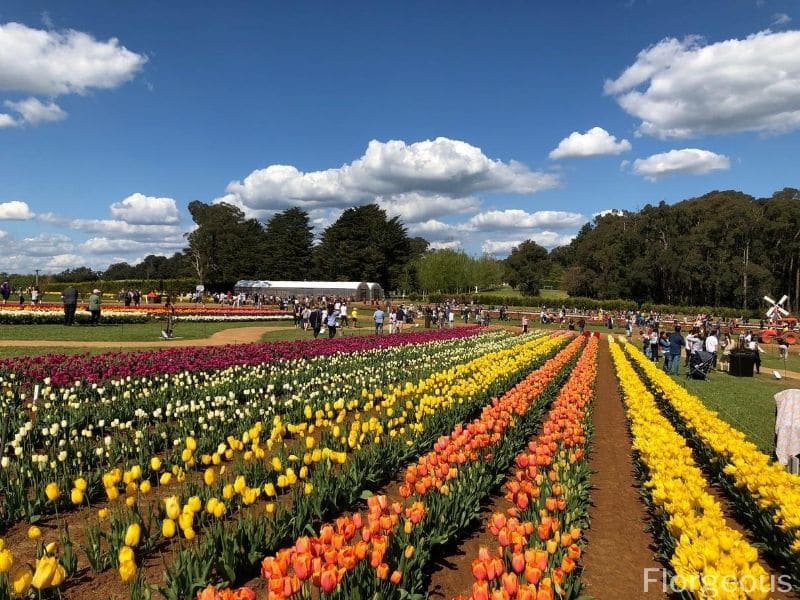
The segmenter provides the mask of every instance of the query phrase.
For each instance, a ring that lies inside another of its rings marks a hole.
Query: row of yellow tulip
[[[717,413],[705,407],[701,399],[687,391],[659,369],[638,350],[632,347],[626,347],[628,355],[645,374],[656,393],[672,406],[693,433],[725,463],[724,472],[733,478],[737,487],[747,489],[759,506],[772,512],[774,521],[783,531],[790,533],[793,538],[792,550],[796,553],[796,560],[800,561],[800,477],[790,473],[781,465],[763,453],[741,432],[718,417]]]
[[[663,532],[667,539],[661,539],[665,551],[671,554],[670,563],[676,574],[675,586],[699,598],[766,598],[770,588],[769,576],[758,563],[758,551],[737,531],[727,525],[721,505],[707,491],[708,484],[684,439],[660,412],[656,400],[639,377],[618,344],[611,342],[611,351],[626,408],[633,440],[633,448],[646,473],[646,479],[643,484],[652,503],[654,516],[664,524]]]

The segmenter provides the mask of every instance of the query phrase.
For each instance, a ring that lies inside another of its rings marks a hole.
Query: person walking
[[[101,310],[101,291],[98,289],[94,289],[88,300],[88,308],[91,315],[90,322],[90,326],[98,326],[100,322]]]
[[[659,333],[658,328],[654,326],[651,330],[649,334],[650,352],[650,357],[653,362],[658,364],[659,356]]]
[[[329,313],[327,317],[327,322],[328,336],[330,340],[335,337],[337,329],[337,321],[340,316],[340,311],[334,307]]]
[[[670,348],[670,344],[666,330],[659,332],[659,347],[662,354],[664,356],[663,371],[668,373],[669,371],[671,359]]]
[[[321,309],[317,305],[310,313],[308,320],[309,325],[312,330],[314,339],[318,338],[322,325],[322,313]]]
[[[64,324],[70,326],[74,324],[75,313],[77,308],[78,296],[78,292],[74,287],[70,285],[63,290],[61,295],[64,308],[65,320]]]
[[[523,315],[521,322],[522,328],[522,333],[527,335],[528,331],[528,327],[529,323],[527,315]]]

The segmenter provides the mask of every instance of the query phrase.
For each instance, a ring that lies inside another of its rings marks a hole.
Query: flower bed
[[[94,383],[143,377],[175,373],[222,369],[234,365],[254,365],[283,360],[294,360],[397,346],[424,343],[428,341],[451,339],[476,335],[480,331],[477,326],[448,330],[439,330],[382,336],[355,336],[330,339],[244,344],[202,348],[186,347],[137,352],[112,352],[96,355],[77,355],[67,356],[58,354],[13,358],[0,360],[0,389],[43,382],[47,385],[63,386],[76,381]]]
[[[397,383],[399,374],[404,378],[428,377],[434,368],[444,368],[508,346],[512,340],[507,336],[489,335],[477,339],[465,338],[394,347],[382,350],[247,367],[236,367],[209,373],[202,380],[198,374],[126,381],[105,387],[94,385],[45,390],[39,403],[29,405],[34,418],[22,411],[13,414],[8,431],[13,435],[0,469],[0,490],[5,490],[6,504],[0,511],[0,522],[12,522],[24,515],[29,517],[47,506],[42,495],[42,487],[57,473],[65,486],[80,473],[107,470],[144,456],[160,455],[174,464],[181,464],[180,451],[174,447],[186,437],[202,434],[199,452],[211,452],[229,435],[242,436],[257,421],[271,420],[274,415],[282,415],[291,421],[303,419],[308,406],[339,404],[339,393],[359,394],[364,386],[382,386]],[[37,490],[38,498],[17,502],[14,498],[27,499],[27,489]],[[95,497],[101,491],[95,483],[87,497]],[[437,356],[437,365],[430,360]]]
[[[113,509],[100,511],[105,523],[86,524],[90,561],[97,572],[119,565],[121,578],[131,582],[132,598],[140,593],[136,564],[166,540],[203,536],[203,542],[176,555],[163,594],[177,598],[198,590],[196,579],[187,583],[185,575],[213,564],[217,572],[239,572],[257,559],[240,552],[241,545],[263,553],[342,504],[352,503],[368,483],[388,477],[403,461],[430,446],[434,439],[468,416],[496,392],[502,389],[561,343],[558,339],[497,336],[463,337],[431,345],[431,353],[412,345],[398,360],[419,349],[420,363],[445,367],[416,381],[403,378],[385,388],[363,389],[359,398],[339,398],[336,388],[291,410],[302,417],[288,422],[277,415],[270,422],[259,418],[262,394],[224,395],[236,423],[207,429],[209,408],[190,409],[209,400],[196,397],[184,405],[188,410],[160,407],[172,412],[162,428],[147,426],[131,430],[130,423],[111,423],[100,453],[106,458],[125,455],[139,458],[110,469],[87,469],[83,452],[51,442],[49,451],[66,457],[13,468],[15,473],[44,472],[42,482],[28,487],[39,495],[30,499],[25,491],[4,487],[4,498],[14,497],[25,514],[82,505],[90,498],[102,493]],[[375,352],[401,352],[402,348],[364,353],[362,369],[345,373],[357,382],[370,380],[375,365],[386,365]],[[52,440],[74,440],[72,422],[47,429]],[[170,502],[153,505],[146,499],[155,487],[172,494]],[[119,381],[117,401],[108,404],[109,410],[132,396]],[[465,355],[449,358],[442,344],[460,345]],[[275,503],[276,497],[291,495],[291,513]],[[267,501],[268,512],[246,512],[259,499]],[[66,406],[78,399],[65,388],[61,398]],[[287,366],[304,365],[309,378],[315,376],[306,361],[292,361]],[[245,422],[246,430],[239,436],[230,435]],[[160,455],[152,455],[159,439],[163,441]],[[122,535],[136,525],[139,536]],[[44,484],[51,467],[57,477]],[[236,523],[229,523],[230,515],[240,515]],[[480,357],[462,363],[472,353]],[[74,574],[67,568],[67,581]],[[137,413],[138,420],[150,415]]]
[[[472,600],[484,600],[497,593],[519,598],[577,598],[581,590],[577,562],[582,554],[581,531],[588,524],[589,486],[589,469],[585,454],[589,442],[587,433],[590,419],[590,407],[596,375],[598,340],[592,336],[569,379],[556,398],[542,427],[542,431],[515,459],[516,471],[504,484],[505,499],[511,506],[504,512],[495,512],[485,525],[498,542],[494,548],[481,547],[472,563],[473,585]]]
[[[64,324],[64,312],[62,308],[27,310],[13,309],[5,306],[0,309],[0,324],[7,325],[26,325],[59,324]],[[139,324],[149,322],[150,316],[145,313],[138,313],[112,309],[102,311],[102,322],[106,324]],[[89,324],[91,315],[88,311],[78,310],[75,314],[75,322],[79,324]]]
[[[701,400],[676,383],[635,348],[625,345],[626,354],[642,373],[648,385],[661,401],[661,405],[680,432],[693,442],[707,467],[731,497],[741,519],[764,545],[767,553],[779,561],[793,577],[795,586],[800,586],[800,477],[790,473],[779,463],[772,461],[740,432],[718,417],[716,412],[707,409]]]
[[[263,560],[262,574],[269,580],[270,598],[307,597],[313,587],[348,598],[390,597],[421,593],[425,578],[424,571],[437,547],[444,545],[465,529],[478,515],[481,500],[490,493],[493,481],[507,468],[513,454],[509,452],[536,423],[559,377],[582,344],[579,338],[504,395],[482,410],[480,416],[466,426],[457,425],[451,434],[438,439],[433,450],[406,471],[406,482],[413,472],[414,486],[401,493],[404,500],[393,505],[393,514],[407,514],[403,523],[386,519],[386,526],[381,522],[379,532],[379,545],[365,548],[363,552],[353,549],[355,557],[339,570],[340,577],[327,579],[323,588],[324,562],[313,560],[322,556],[312,550],[323,547],[318,541],[329,526],[322,526],[319,538],[297,540],[294,545]],[[462,457],[451,462],[448,457]]]
[[[293,320],[293,313],[269,307],[236,307],[228,305],[209,305],[201,304],[183,305],[173,305],[175,318],[182,321],[222,322]],[[43,303],[35,305],[31,304],[19,305],[11,304],[3,305],[0,309],[0,324],[61,324],[64,320],[64,312],[63,305],[59,303]],[[127,307],[117,304],[107,304],[102,307],[102,322],[109,324],[130,324],[145,323],[153,319],[163,318],[166,314],[164,304],[148,304],[137,307]],[[88,323],[90,316],[84,303],[79,305],[76,314],[76,323]]]
[[[737,531],[728,526],[720,503],[707,492],[708,484],[684,439],[660,412],[655,398],[647,389],[617,344],[611,342],[611,351],[625,404],[633,441],[634,456],[639,466],[644,498],[651,508],[659,552],[676,574],[675,585],[691,596],[706,597],[767,598],[770,587],[769,577],[758,562],[758,551]]]

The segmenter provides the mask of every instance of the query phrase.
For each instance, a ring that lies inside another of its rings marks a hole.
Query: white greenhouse
[[[283,298],[292,297],[304,297],[315,298],[321,296],[335,296],[352,298],[358,301],[382,300],[384,295],[382,287],[378,283],[370,282],[309,281],[277,281],[255,280],[240,280],[235,284],[235,292],[244,292],[249,294],[270,295]]]

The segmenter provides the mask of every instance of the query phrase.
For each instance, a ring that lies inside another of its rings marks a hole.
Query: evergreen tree
[[[291,208],[272,216],[266,225],[262,273],[258,276],[262,278],[276,280],[299,280],[306,279],[310,268],[313,250],[313,228],[310,224],[308,214],[300,208]]]
[[[317,278],[325,280],[354,281],[376,281],[387,291],[397,289],[403,278],[404,271],[411,257],[410,241],[405,228],[397,217],[387,218],[386,212],[374,203],[345,210],[336,222],[326,228],[314,253],[315,270]]]

